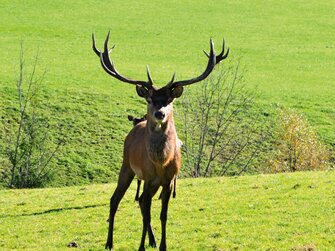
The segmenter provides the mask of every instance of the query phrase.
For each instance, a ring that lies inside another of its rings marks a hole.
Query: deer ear
[[[149,91],[144,87],[139,85],[136,85],[136,89],[137,93],[139,96],[144,98],[147,99],[149,95]]]
[[[182,95],[183,91],[183,87],[181,86],[177,86],[179,87],[175,87],[172,91],[172,97],[174,98],[178,98]]]

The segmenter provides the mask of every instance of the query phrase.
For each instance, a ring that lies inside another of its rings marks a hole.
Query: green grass
[[[232,178],[185,179],[178,180],[177,197],[170,202],[167,232],[167,242],[169,250],[290,250],[314,245],[315,250],[333,250],[335,246],[335,223],[333,219],[335,212],[335,172],[302,172],[300,173],[236,177]],[[108,206],[110,196],[115,188],[115,184],[62,188],[22,190],[0,190],[0,250],[65,250],[68,243],[76,241],[82,250],[103,250],[107,231]],[[134,201],[135,187],[134,181],[120,205],[116,218],[115,235],[115,250],[137,250],[140,241],[142,220],[139,207]],[[160,201],[155,195],[152,207],[152,222],[158,242],[160,239],[160,224],[159,219]]]
[[[117,44],[113,57],[116,67],[125,75],[145,80],[145,64],[149,65],[154,79],[159,86],[164,85],[176,70],[177,79],[188,78],[200,73],[207,63],[201,50],[208,49],[209,37],[213,37],[218,51],[223,35],[231,49],[230,59],[224,63],[231,66],[240,59],[244,70],[243,74],[249,88],[260,93],[256,103],[266,111],[275,105],[293,108],[305,115],[324,141],[331,145],[335,139],[335,80],[335,40],[333,12],[335,5],[332,1],[206,1],[64,1],[35,0],[31,1],[2,0],[0,10],[1,21],[0,54],[2,64],[0,74],[0,116],[6,107],[12,105],[7,101],[13,97],[19,59],[20,40],[23,40],[26,51],[26,66],[31,65],[31,59],[39,50],[39,74],[47,67],[47,74],[43,94],[48,104],[44,106],[46,115],[52,115],[72,124],[68,145],[64,148],[58,165],[54,168],[57,172],[56,186],[106,181],[115,177],[121,161],[122,142],[131,125],[126,119],[126,114],[141,115],[145,113],[145,106],[135,94],[135,88],[118,82],[109,76],[102,70],[98,59],[91,49],[91,33],[95,31],[98,48],[102,47],[107,31],[111,30],[111,44]],[[196,85],[186,89],[185,95]]]

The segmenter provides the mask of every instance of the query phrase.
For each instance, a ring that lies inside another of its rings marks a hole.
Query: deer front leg
[[[163,186],[162,194],[162,207],[160,216],[162,231],[162,236],[160,245],[159,250],[162,251],[166,251],[166,227],[167,217],[168,205],[171,194],[171,186],[170,184],[168,185]]]
[[[111,250],[113,247],[113,236],[114,218],[119,204],[134,177],[134,175],[133,171],[125,166],[122,166],[120,172],[117,186],[110,200],[110,204],[109,223],[108,236],[105,248]]]
[[[152,229],[152,227],[150,223],[147,230],[148,231],[149,243],[150,246],[155,248],[157,247],[155,238],[154,233]],[[156,193],[159,187],[152,187],[151,190],[151,197],[153,197]],[[140,205],[142,204],[144,199],[142,198],[144,198],[143,193],[142,194],[139,199],[139,203],[141,208],[145,205]],[[143,217],[143,213],[141,209],[142,215]]]
[[[138,250],[140,251],[144,251],[145,250],[144,245],[145,243],[146,233],[149,229],[150,226],[151,232],[153,235],[152,230],[150,225],[151,219],[151,214],[150,209],[151,211],[152,194],[152,190],[151,183],[146,181],[145,181],[144,185],[144,189],[140,199],[140,206],[142,214],[143,220],[142,238],[141,241],[140,246]]]

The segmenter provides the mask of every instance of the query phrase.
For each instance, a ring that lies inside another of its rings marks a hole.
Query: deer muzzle
[[[156,111],[154,114],[155,118],[160,121],[163,121],[165,117],[165,113],[164,112],[159,110],[160,111]]]

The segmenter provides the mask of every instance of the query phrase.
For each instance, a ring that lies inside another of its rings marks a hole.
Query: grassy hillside
[[[308,247],[315,248],[307,250],[332,250],[335,246],[335,223],[333,219],[335,212],[334,172],[308,172],[302,173],[253,176],[233,178],[185,179],[178,180],[177,197],[170,201],[167,243],[170,250],[304,250]],[[50,189],[16,190],[0,190],[0,250],[65,250],[68,243],[75,241],[82,250],[103,250],[106,236],[109,198],[116,184],[96,185]],[[134,203],[135,181],[125,196],[116,215],[115,240],[115,250],[137,250],[140,241],[141,229],[141,221],[140,208]],[[159,217],[160,203],[156,194],[152,207],[153,226],[159,241],[160,226]]]
[[[4,114],[4,109],[12,104],[7,101],[13,99],[19,54],[20,40],[24,41],[27,71],[35,53],[39,53],[39,73],[47,69],[43,96],[47,103],[42,106],[46,115],[52,115],[72,125],[69,137],[69,143],[63,150],[61,161],[57,166],[57,184],[73,184],[104,181],[115,178],[115,170],[119,168],[123,138],[132,125],[126,121],[126,114],[142,115],[145,111],[144,103],[137,98],[133,87],[118,82],[103,72],[96,56],[91,49],[91,33],[95,31],[98,48],[102,46],[107,32],[111,30],[111,44],[118,44],[112,56],[121,73],[134,78],[145,79],[145,65],[149,64],[154,81],[162,87],[170,78],[173,72],[177,71],[177,79],[193,77],[205,67],[207,61],[201,50],[208,49],[208,37],[213,37],[217,50],[224,36],[231,50],[230,60],[225,64],[235,64],[240,59],[245,70],[244,75],[248,87],[259,91],[258,105],[267,111],[274,105],[294,108],[305,115],[327,143],[332,144],[335,139],[335,108],[334,104],[335,94],[335,40],[333,10],[335,6],[331,1],[230,1],[84,1],[31,1],[3,0],[0,9],[1,21],[0,54],[2,65],[0,75],[0,115]],[[186,93],[197,86],[188,87]],[[81,177],[75,179],[67,177]]]

